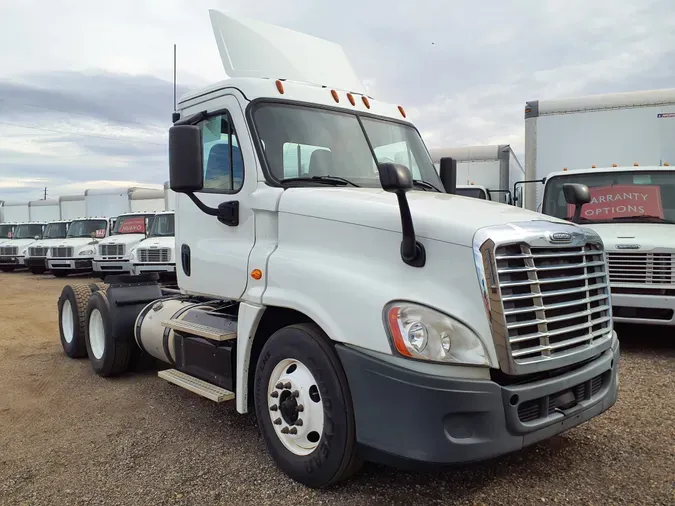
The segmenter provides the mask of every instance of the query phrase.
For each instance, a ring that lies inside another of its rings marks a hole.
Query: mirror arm
[[[424,246],[416,239],[412,217],[409,205],[404,191],[398,190],[396,194],[399,206],[402,230],[402,238],[400,252],[402,260],[408,265],[415,267],[423,267],[426,262],[426,252]]]
[[[213,216],[220,216],[220,212],[219,209],[210,207],[205,204],[192,192],[186,192],[185,194],[190,198],[201,211],[208,215]]]

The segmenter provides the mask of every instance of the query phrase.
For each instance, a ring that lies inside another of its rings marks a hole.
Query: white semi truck
[[[523,199],[520,194],[522,188],[518,185],[518,193],[514,195],[512,191],[515,183],[525,179],[525,172],[510,145],[481,145],[451,148],[430,148],[430,154],[438,170],[441,158],[449,157],[457,161],[457,194],[517,205],[523,208]]]
[[[11,238],[0,240],[0,271],[5,272],[11,272],[17,269],[22,269],[26,267],[25,262],[25,258],[29,247],[41,238],[46,224],[38,222],[19,222],[10,233]]]
[[[130,253],[132,268],[131,272],[137,275],[154,272],[165,278],[175,278],[176,266],[175,243],[175,216],[173,211],[166,211],[155,214],[147,237],[139,243]]]
[[[24,260],[24,265],[34,274],[43,274],[48,270],[47,259],[50,248],[60,243],[66,238],[70,220],[55,220],[46,224],[41,239],[34,242],[27,248]]]
[[[87,208],[93,212],[101,212],[116,218],[110,236],[98,243],[92,265],[93,271],[101,278],[113,273],[131,273],[130,251],[141,241],[145,238],[155,212],[165,210],[165,190],[140,188],[129,188],[120,190],[88,190],[85,194],[88,199],[100,206],[93,209],[94,203]]]
[[[479,460],[514,451],[592,419],[616,403],[618,385],[619,346],[610,316],[610,299],[602,241],[592,230],[529,211],[443,192],[453,186],[452,159],[440,160],[440,178],[419,133],[402,108],[369,97],[339,45],[285,29],[211,11],[211,21],[228,79],[181,98],[169,134],[170,182],[177,194],[175,210],[178,290],[163,290],[153,274],[108,277],[106,285],[66,285],[58,301],[61,344],[68,357],[87,356],[95,373],[104,377],[119,375],[147,353],[171,366],[159,376],[215,402],[234,400],[238,413],[254,412],[271,457],[286,474],[310,487],[324,487],[354,474],[362,461],[444,464]],[[287,174],[284,152],[308,154],[308,165]],[[588,188],[571,184],[567,196],[577,208],[587,200]],[[393,152],[395,144],[414,168],[379,160]]]
[[[613,300],[613,316],[616,321],[642,324],[675,325],[675,189],[675,172],[668,166],[675,158],[675,90],[648,91],[584,97],[572,99],[528,102],[525,108],[526,179],[537,182],[525,186],[532,205],[545,214],[565,218],[571,215],[564,201],[562,186],[565,182],[582,183],[590,187],[592,201],[584,207],[580,218],[582,226],[591,228],[601,236],[606,247]]]

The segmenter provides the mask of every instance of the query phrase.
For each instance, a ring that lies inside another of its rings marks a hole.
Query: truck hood
[[[31,247],[48,247],[55,246],[59,244],[59,242],[64,240],[63,238],[60,238],[56,239],[43,239],[36,241],[32,244],[31,243]]]
[[[173,250],[175,247],[175,237],[155,237],[146,239],[140,242],[136,248],[154,248],[167,247]]]
[[[120,235],[111,236],[106,238],[99,241],[98,245],[118,244],[122,244],[127,245],[139,242],[145,238],[145,234],[118,234]]]
[[[629,252],[646,252],[660,250],[675,250],[675,225],[671,224],[651,223],[601,223],[589,225],[584,223],[583,227],[595,231],[602,239],[606,250],[617,250]]]
[[[50,243],[50,246],[54,247],[59,246],[67,246],[77,248],[90,244],[94,240],[91,238],[70,238],[66,239],[53,240],[55,241]],[[98,243],[90,245],[95,246],[101,242],[99,241]]]
[[[407,196],[417,237],[448,242],[463,246],[471,246],[475,232],[486,226],[527,221],[541,221],[564,224],[570,226],[569,222],[512,206],[463,196],[435,192],[409,191]],[[279,212],[295,214],[397,232],[401,233],[401,220],[396,196],[381,189],[372,188],[290,188],[284,192],[279,204]]]
[[[17,239],[7,240],[0,242],[0,246],[17,246],[20,250],[36,242],[35,239],[29,238],[31,239]]]

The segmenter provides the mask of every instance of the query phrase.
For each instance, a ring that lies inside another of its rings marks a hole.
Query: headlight
[[[130,261],[134,261],[135,259],[135,250],[131,250],[130,254],[129,252],[129,257]]]
[[[483,366],[491,366],[487,351],[479,337],[468,327],[447,315],[421,305],[405,302],[394,302],[385,306],[384,313],[387,330],[397,352],[405,357],[445,363],[464,364]]]
[[[84,249],[80,251],[78,255],[80,256],[93,255],[94,253],[94,249],[88,248],[89,249]]]

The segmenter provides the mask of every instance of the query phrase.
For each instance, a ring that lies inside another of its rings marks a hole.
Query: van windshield
[[[170,237],[175,235],[175,221],[174,214],[163,214],[161,215],[157,215],[154,219],[150,230],[149,237]]]
[[[42,225],[38,224],[23,224],[17,226],[12,236],[13,239],[32,239],[37,236],[42,238]]]
[[[71,223],[67,233],[67,238],[79,238],[92,237],[93,233],[95,238],[102,238],[106,236],[107,228],[108,224],[107,220],[76,220]]]
[[[51,223],[47,225],[47,226],[43,235],[43,239],[60,239],[66,237],[67,223]]]
[[[624,222],[643,223],[647,222],[662,223],[675,223],[675,170],[655,170],[653,171],[614,171],[564,175],[551,177],[546,183],[543,200],[542,213],[560,218],[570,220],[574,213],[573,206],[566,204],[562,188],[564,183],[580,183],[588,186],[591,194],[591,202],[583,206],[580,221],[590,223],[605,223]]]
[[[409,168],[414,180],[423,182],[415,187],[423,190],[440,191],[443,187],[429,154],[417,130],[410,125],[383,118],[378,118],[346,112],[279,103],[261,103],[253,111],[253,121],[262,146],[271,178],[277,182],[289,181],[294,178],[333,177],[336,184],[372,187],[381,187],[376,163],[392,162],[402,164]],[[313,184],[309,181],[297,181],[297,184]]]

